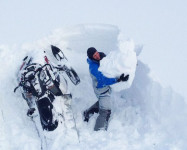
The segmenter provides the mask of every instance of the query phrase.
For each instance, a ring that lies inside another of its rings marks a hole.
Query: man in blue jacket
[[[94,89],[94,91],[98,99],[99,100],[88,109],[84,111],[84,121],[88,122],[90,117],[95,113],[99,113],[99,116],[98,116],[95,124],[94,131],[103,130],[107,130],[108,126],[108,121],[110,117],[111,111],[111,96],[110,98],[111,93],[111,89],[110,85],[117,83],[121,81],[127,81],[129,77],[129,75],[124,76],[124,74],[123,73],[120,77],[114,78],[108,78],[103,75],[98,69],[100,64],[100,60],[101,60],[107,55],[103,54],[105,53],[99,52],[93,47],[89,47],[91,48],[88,48],[87,53],[88,58],[87,61],[89,65],[89,69],[92,80],[92,84]]]

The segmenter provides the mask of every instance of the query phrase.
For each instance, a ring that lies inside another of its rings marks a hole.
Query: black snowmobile
[[[51,131],[55,130],[58,126],[58,120],[56,116],[60,115],[56,111],[53,105],[53,101],[54,101],[56,96],[63,96],[71,98],[71,93],[68,93],[64,91],[60,88],[62,83],[65,88],[67,88],[67,83],[66,79],[59,75],[59,72],[65,72],[74,85],[78,85],[76,84],[80,83],[80,79],[74,69],[65,65],[59,65],[55,66],[49,63],[49,60],[47,56],[43,57],[45,58],[45,64],[43,65],[36,63],[32,63],[32,58],[31,58],[27,56],[23,59],[23,62],[19,71],[18,79],[19,85],[14,89],[14,93],[17,89],[17,88],[21,87],[21,92],[23,97],[27,102],[30,109],[28,111],[27,115],[31,115],[34,113],[35,109],[34,105],[36,104],[39,114],[41,123],[43,130]],[[57,47],[52,45],[51,47],[54,57],[59,61],[66,59],[66,58],[61,50]]]

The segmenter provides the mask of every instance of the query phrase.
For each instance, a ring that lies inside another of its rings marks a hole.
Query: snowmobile
[[[61,96],[65,99],[65,105],[70,108],[71,106],[71,101],[72,95],[68,90],[68,86],[67,81],[61,73],[65,73],[75,86],[81,82],[79,77],[73,68],[68,66],[62,62],[67,59],[62,51],[58,47],[51,45],[52,54],[57,61],[61,63],[57,64],[59,65],[51,64],[47,56],[44,56],[45,63],[46,64],[42,65],[38,63],[33,63],[33,58],[28,56],[25,57],[21,66],[19,70],[18,77],[18,81],[19,85],[14,89],[14,93],[19,87],[21,90],[22,97],[26,100],[29,107],[27,114],[28,116],[32,116],[37,108],[42,128],[47,131],[51,131],[55,130],[58,126],[59,122],[58,116],[63,116],[64,114],[57,112],[53,104],[56,97]]]

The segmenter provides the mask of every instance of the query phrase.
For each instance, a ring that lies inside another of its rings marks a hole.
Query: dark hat
[[[96,51],[97,51],[94,47],[90,47],[89,49],[88,47],[87,54],[88,58],[93,59],[93,56]]]

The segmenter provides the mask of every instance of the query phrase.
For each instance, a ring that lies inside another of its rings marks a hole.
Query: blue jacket
[[[97,88],[102,88],[106,86],[113,85],[111,84],[117,83],[117,79],[115,78],[108,78],[103,75],[98,69],[100,64],[99,63],[99,62],[89,59],[87,59],[87,61],[89,65],[89,70],[92,75],[96,77],[94,78],[96,78],[98,83],[97,84]]]

